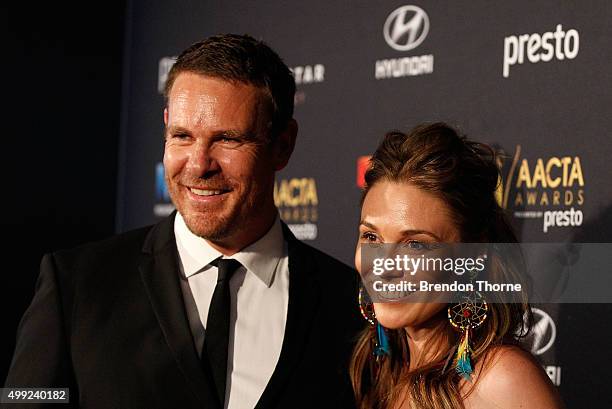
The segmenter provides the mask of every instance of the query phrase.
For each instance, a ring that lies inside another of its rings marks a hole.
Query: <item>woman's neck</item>
[[[452,335],[445,314],[437,314],[433,318],[420,325],[405,328],[410,356],[409,372],[413,370],[436,361],[447,355],[446,354],[452,341]]]

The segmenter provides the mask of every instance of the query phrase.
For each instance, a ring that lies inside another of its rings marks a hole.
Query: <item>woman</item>
[[[351,378],[359,408],[407,409],[412,408],[561,408],[562,404],[554,387],[541,367],[529,353],[516,345],[520,334],[525,335],[525,317],[530,317],[530,310],[526,300],[516,303],[483,301],[487,316],[469,328],[470,334],[450,320],[450,310],[457,305],[438,303],[374,303],[371,316],[367,315],[368,305],[363,305],[365,316],[373,326],[359,338],[351,364]],[[365,176],[366,186],[363,196],[359,240],[356,253],[356,267],[361,271],[361,246],[365,243],[406,243],[415,248],[428,243],[517,243],[516,239],[494,197],[499,179],[499,172],[492,149],[486,145],[468,140],[443,123],[418,126],[407,135],[399,132],[388,133],[371,159],[371,164]],[[492,254],[487,265],[491,275],[512,276],[512,269],[504,267],[501,259]],[[474,311],[460,311],[467,316]]]

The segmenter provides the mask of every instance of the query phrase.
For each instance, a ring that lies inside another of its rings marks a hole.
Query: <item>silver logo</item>
[[[534,325],[531,333],[527,339],[527,342],[531,341],[531,352],[535,355],[540,355],[549,350],[555,342],[556,336],[556,326],[552,318],[543,310],[536,308],[531,308],[534,316]]]
[[[176,61],[178,57],[164,57],[159,60],[158,67],[158,92],[163,95],[168,74],[170,70]]]
[[[394,49],[400,51],[407,51],[415,48],[421,44],[427,36],[429,29],[429,19],[424,10],[416,6],[411,5],[407,5],[398,8],[391,13],[387,18],[385,22],[383,31],[384,37],[388,45]]]

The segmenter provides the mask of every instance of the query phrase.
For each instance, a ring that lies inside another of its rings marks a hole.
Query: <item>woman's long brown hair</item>
[[[362,203],[370,188],[380,181],[409,183],[440,198],[450,209],[463,242],[516,243],[517,239],[495,197],[495,192],[501,179],[493,149],[487,145],[469,140],[444,123],[419,125],[407,134],[395,131],[387,134],[375,152],[365,175],[366,186],[362,198]],[[464,408],[463,401],[474,385],[467,390],[460,388],[461,376],[453,369],[452,360],[459,337],[449,325],[435,333],[428,345],[433,361],[417,365],[417,369],[409,371],[410,355],[405,330],[387,330],[392,354],[378,363],[373,360],[372,329],[365,330],[356,344],[350,368],[350,375],[359,409],[392,409],[407,403],[411,408],[426,409],[449,409]],[[530,309],[526,298],[522,297],[517,302],[509,303],[489,299],[489,312],[485,323],[472,334],[472,360],[474,364],[481,361],[484,366],[488,352],[496,345],[516,343],[520,337],[526,335],[531,321]],[[521,259],[519,254],[512,260],[499,256],[492,248],[487,271],[491,278],[500,282],[525,282],[521,274]]]

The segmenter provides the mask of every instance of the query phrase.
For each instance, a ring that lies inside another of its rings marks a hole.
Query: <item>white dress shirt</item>
[[[268,383],[279,359],[285,330],[288,304],[289,276],[287,247],[278,215],[270,230],[260,239],[229,258],[238,260],[242,265],[234,274],[230,281],[231,304],[225,408],[234,409],[254,408]],[[201,356],[209,308],[217,279],[217,268],[208,264],[222,255],[203,239],[193,234],[186,225],[181,215],[177,211],[174,228],[181,269],[181,287],[197,353]]]

